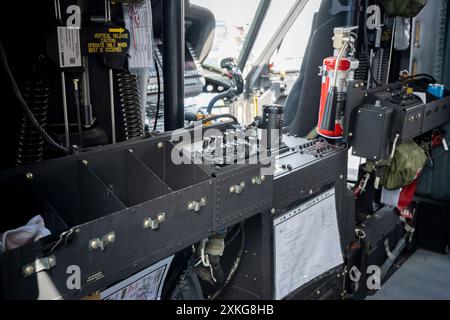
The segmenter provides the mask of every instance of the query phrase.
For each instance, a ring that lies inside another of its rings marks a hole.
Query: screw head
[[[159,142],[157,146],[159,150],[160,149],[163,149],[164,147],[164,143],[163,142]]]
[[[35,270],[33,266],[29,265],[30,266],[25,267],[24,271],[24,275],[26,276],[30,276],[34,273],[34,269]]]
[[[56,262],[54,257],[49,257],[48,260],[49,265],[51,266],[55,265],[55,261]]]
[[[276,209],[274,208],[271,209],[271,214],[275,214],[276,213]]]
[[[85,166],[89,166],[87,165],[89,164],[87,160],[82,160],[82,164]]]
[[[195,203],[191,202],[188,204],[188,210],[194,210],[195,208]]]
[[[115,233],[114,235],[113,233],[107,236],[107,240],[109,243],[113,243],[116,239]]]
[[[34,177],[32,173],[26,173],[25,178],[26,176],[26,179],[30,181],[33,180]]]
[[[157,219],[159,223],[161,223],[165,222],[166,216],[166,214],[165,213],[161,213],[159,214]]]
[[[231,186],[233,187],[230,187],[229,192],[231,193],[235,193],[235,189],[236,191],[235,186]]]
[[[148,229],[151,228],[152,223],[151,219],[147,219],[145,220],[144,221],[144,229]]]
[[[266,176],[262,175],[264,176],[261,176],[261,180],[263,183],[266,179]]]
[[[95,240],[90,241],[89,248],[92,250],[97,250],[100,246],[100,241],[97,239]]]

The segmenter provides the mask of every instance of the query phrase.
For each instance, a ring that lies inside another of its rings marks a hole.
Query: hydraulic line
[[[212,114],[212,112],[216,103],[219,101],[223,99],[230,98],[233,96],[233,89],[229,89],[229,90],[215,96],[210,102],[208,106],[207,111],[208,114]]]

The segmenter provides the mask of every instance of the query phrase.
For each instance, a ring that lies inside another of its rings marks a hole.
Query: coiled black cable
[[[3,67],[12,89],[19,102],[23,108],[26,115],[28,119],[32,125],[42,136],[45,142],[46,142],[57,150],[66,154],[72,154],[71,150],[62,146],[55,141],[41,126],[23,97],[10,69],[4,48],[2,43],[0,40],[0,59]]]
[[[122,72],[117,74],[117,83],[120,100],[120,104],[122,109],[122,114],[125,136],[126,140],[128,140],[139,137],[144,136],[144,126],[142,117],[141,104],[138,79],[137,76],[127,72]]]
[[[25,113],[24,113],[19,125],[17,158],[16,163],[19,166],[41,162],[43,160],[44,140],[43,136],[39,132],[32,124]],[[49,93],[50,90],[49,85],[40,80],[36,80],[32,81],[27,81],[24,87],[24,98],[40,126],[40,127],[45,128],[47,120]]]

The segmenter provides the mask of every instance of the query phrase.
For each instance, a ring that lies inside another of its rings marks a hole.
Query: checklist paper
[[[340,237],[337,218],[335,190],[333,189],[304,204],[280,217],[274,220],[275,290],[275,296],[277,300],[282,300],[298,289],[320,276],[336,268],[344,263],[340,241]]]
[[[112,287],[101,293],[101,299],[104,300],[145,301],[160,300],[163,286],[172,261],[174,257],[172,256],[152,266],[122,282]]]

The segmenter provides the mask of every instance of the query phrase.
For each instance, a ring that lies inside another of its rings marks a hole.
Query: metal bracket
[[[241,182],[240,185],[235,185],[230,187],[229,192],[231,194],[241,195],[244,191],[246,187],[246,183],[245,182]]]
[[[161,213],[156,217],[158,218],[154,219],[148,218],[144,220],[143,224],[143,228],[146,229],[156,230],[159,229],[159,225],[165,222],[166,220],[166,215],[165,213]]]
[[[106,246],[107,246],[115,242],[116,240],[116,236],[115,232],[111,232],[100,239],[101,238],[92,239],[89,243],[89,247],[90,251],[95,251],[100,249],[100,250],[104,251]]]
[[[259,186],[263,184],[266,180],[266,177],[264,176],[257,176],[252,178],[252,185],[256,185]]]
[[[22,270],[23,271],[23,275],[26,279],[27,278],[42,271],[46,271],[50,270],[56,266],[56,257],[54,256],[48,256],[50,257],[38,259],[34,262],[28,265],[24,266]]]
[[[201,211],[201,209],[207,205],[207,199],[208,198],[204,197],[198,202],[196,201],[192,201],[188,203],[187,208],[188,211],[194,211],[197,213]]]

